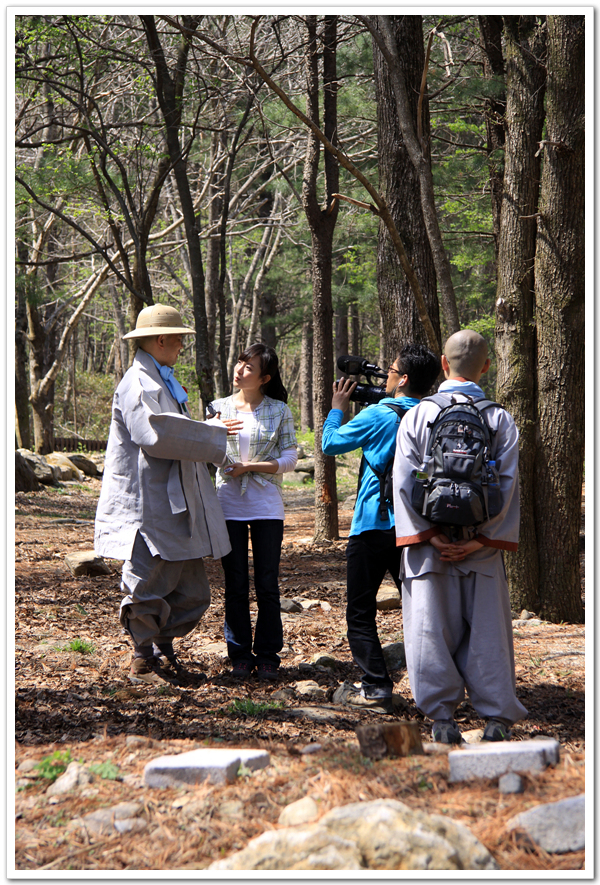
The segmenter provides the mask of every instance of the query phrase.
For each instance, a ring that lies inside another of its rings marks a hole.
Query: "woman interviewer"
[[[280,377],[277,355],[271,347],[261,343],[252,345],[240,354],[234,372],[232,396],[214,401],[212,405],[230,431],[238,431],[227,438],[227,462],[217,473],[217,495],[224,514],[232,548],[231,552],[222,558],[225,575],[225,635],[234,676],[245,679],[255,670],[258,677],[267,680],[276,679],[283,639],[278,580],[284,518],[283,502],[280,488],[282,474],[295,468],[297,460],[296,440],[291,411],[287,405],[287,392]],[[249,603],[248,531],[252,542],[255,588],[258,612],[253,642]]]

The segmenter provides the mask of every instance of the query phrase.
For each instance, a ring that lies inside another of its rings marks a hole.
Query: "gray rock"
[[[105,453],[93,452],[88,454],[87,458],[95,463],[99,475],[102,476],[104,471],[105,459]]]
[[[280,689],[279,689],[271,694],[271,699],[279,701],[286,702],[293,699],[296,693],[290,688],[285,687]]]
[[[46,795],[51,796],[61,795],[79,787],[86,786],[94,780],[93,774],[87,770],[84,766],[77,762],[71,762],[64,773],[46,789]]]
[[[535,613],[529,611],[525,609],[523,609],[518,617],[523,620],[527,620],[535,617]]]
[[[86,474],[79,470],[66,454],[59,452],[53,452],[46,455],[46,462],[60,471],[60,481],[70,481],[83,482]]]
[[[93,550],[92,550],[67,554],[64,559],[65,564],[67,565],[73,575],[77,577],[86,575],[91,576],[111,575],[111,569],[105,562],[102,556],[97,556]]]
[[[32,452],[26,449],[17,449],[18,453],[24,458],[31,468],[39,482],[44,485],[57,485],[59,481],[58,472],[54,470],[52,466],[47,461],[45,457]]]
[[[316,824],[300,829],[296,827],[268,832],[250,842],[246,848],[224,860],[212,864],[208,869],[242,870],[265,869],[281,870],[310,869],[433,870],[494,870],[498,868],[490,854],[467,828],[440,815],[428,815],[394,800],[379,800],[371,802],[357,803],[333,809]]]
[[[381,611],[399,609],[401,605],[400,595],[398,589],[395,587],[380,587],[378,592],[376,601],[377,609]]]
[[[302,696],[311,696],[320,699],[326,699],[327,693],[325,689],[318,685],[317,681],[311,680],[302,680],[294,684],[294,687],[297,693]]]
[[[549,765],[559,763],[559,743],[555,740],[549,739],[545,741],[530,740],[511,743],[507,742],[492,743],[488,742],[467,746],[449,754],[450,770],[450,780],[454,782],[467,780],[478,777],[494,778],[511,771],[522,772],[534,772],[543,770]]]
[[[524,790],[523,778],[515,772],[510,772],[501,776],[498,783],[499,791],[505,794],[511,794],[522,793]]]
[[[314,476],[315,465],[314,467],[314,460],[309,459],[305,458],[306,459],[299,459],[293,471],[297,473],[303,472]]]
[[[394,671],[406,668],[406,661],[404,643],[402,642],[395,642],[383,646],[382,649],[386,665],[389,671]]]
[[[267,752],[260,750],[236,749],[200,749],[172,756],[163,756],[149,762],[144,769],[144,780],[147,786],[162,788],[166,787],[198,784],[206,780],[214,784],[233,783],[242,764],[251,770],[257,770],[270,765],[270,757]]]
[[[317,753],[322,750],[322,744],[314,742],[316,743],[311,743],[304,746],[299,750],[300,754],[305,755],[309,755]]]
[[[292,600],[301,606],[303,610],[308,611],[316,607],[320,606],[320,600],[316,599],[308,599],[301,597],[294,597]]]
[[[353,510],[356,504],[357,496],[354,494],[349,496],[344,500],[343,505],[343,509],[348,510]]]
[[[507,821],[507,829],[511,830],[518,827],[525,830],[530,837],[541,847],[549,853],[562,853],[581,850],[585,847],[585,796],[581,795],[551,803],[537,806],[519,814]]]
[[[21,492],[38,491],[40,488],[40,483],[32,467],[19,451],[15,451],[15,492]]]
[[[311,658],[311,662],[316,666],[323,667],[329,669],[334,669],[338,663],[334,657],[330,655],[316,652]]]
[[[17,770],[20,774],[30,772],[35,772],[35,776],[37,776],[37,770],[38,760],[31,758],[24,758],[19,765]]]
[[[280,607],[281,611],[289,613],[296,613],[302,611],[303,609],[302,605],[291,599],[280,597]]]
[[[319,813],[317,805],[312,797],[307,796],[286,806],[279,815],[278,822],[281,826],[287,827],[296,826],[314,821],[318,817]]]
[[[98,465],[89,457],[80,453],[69,453],[68,458],[74,464],[77,469],[86,475],[92,477],[96,477],[102,475],[98,469]]]
[[[108,808],[98,809],[72,821],[70,827],[84,828],[86,832],[101,836],[112,835],[116,832],[122,833],[143,830],[147,825],[147,820],[137,817],[143,809],[142,803],[134,802],[124,802]]]
[[[207,869],[214,870],[359,870],[364,869],[360,852],[353,841],[341,839],[332,835],[328,830],[314,826],[309,829],[288,828],[280,830],[268,831],[250,842],[246,848],[222,861],[215,862]]]

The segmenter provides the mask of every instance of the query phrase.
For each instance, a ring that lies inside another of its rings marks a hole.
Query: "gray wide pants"
[[[120,613],[120,622],[130,634],[136,646],[149,646],[153,642],[170,641],[175,637],[183,637],[193,630],[210,604],[210,590],[202,558],[171,562],[151,554],[139,531],[134,542],[131,559],[123,564],[121,589],[127,594],[121,602]]]
[[[416,706],[427,716],[435,720],[452,718],[467,689],[471,703],[481,717],[499,717],[512,723],[527,716],[527,710],[516,697],[513,641],[509,597],[502,561],[496,575],[492,576],[472,572],[453,576],[431,572],[412,578],[404,577],[402,595],[405,647],[409,679]]]

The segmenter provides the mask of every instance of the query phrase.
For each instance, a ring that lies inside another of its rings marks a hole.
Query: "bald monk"
[[[501,406],[490,406],[484,415],[493,433],[492,456],[499,471],[502,506],[500,513],[475,528],[464,528],[460,540],[453,540],[443,526],[432,524],[412,508],[411,497],[415,472],[422,470],[430,431],[428,425],[440,412],[440,405],[426,398],[406,414],[398,434],[394,471],[394,503],[396,543],[403,548],[401,569],[405,651],[411,690],[418,708],[433,721],[432,734],[435,741],[452,744],[463,740],[453,714],[467,692],[474,709],[486,722],[483,739],[489,741],[507,740],[511,737],[510,726],[528,713],[516,696],[513,642],[509,595],[501,551],[517,549],[519,527],[518,432],[511,416]],[[437,392],[459,401],[487,399],[478,382],[490,365],[485,338],[469,329],[457,332],[446,341],[441,365],[446,379]]]

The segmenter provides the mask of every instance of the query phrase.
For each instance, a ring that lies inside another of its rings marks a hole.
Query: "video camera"
[[[386,396],[385,385],[379,385],[374,382],[373,378],[387,379],[389,374],[376,365],[370,363],[362,357],[349,355],[341,355],[337,361],[337,368],[346,375],[362,375],[366,377],[368,384],[359,383],[351,395],[350,400],[363,405],[368,405],[378,403]]]

